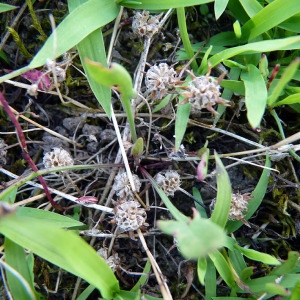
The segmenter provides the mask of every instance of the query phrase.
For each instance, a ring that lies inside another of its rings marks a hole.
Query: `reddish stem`
[[[23,158],[27,161],[29,165],[34,172],[38,171],[38,169],[34,162],[28,153],[26,141],[25,136],[19,123],[16,117],[11,110],[5,98],[1,92],[0,93],[0,102],[15,127],[20,144],[22,150],[22,154]],[[38,178],[51,205],[58,210],[63,211],[63,210],[62,206],[56,203],[53,199],[51,195],[47,185],[44,179],[40,174]]]

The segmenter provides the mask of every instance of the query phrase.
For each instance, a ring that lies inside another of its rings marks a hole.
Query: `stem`
[[[185,10],[185,8],[184,7],[180,7],[176,9],[177,11],[177,18],[180,31],[180,35],[186,52],[189,60],[193,57],[194,53],[193,49],[192,48],[188,34],[186,23]],[[191,64],[192,69],[196,72],[198,68],[197,62],[194,60]]]

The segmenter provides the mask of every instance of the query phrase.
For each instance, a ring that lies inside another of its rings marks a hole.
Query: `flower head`
[[[124,172],[119,174],[115,177],[114,184],[112,187],[116,194],[120,199],[129,200],[133,199],[134,195],[132,190],[128,176],[126,172]],[[132,175],[135,186],[137,192],[139,192],[141,185],[140,178],[136,175],[134,174]]]
[[[140,209],[140,205],[137,201],[131,200],[119,203],[115,206],[115,221],[119,227],[122,231],[127,231],[136,230],[142,226],[146,226],[149,224],[145,223],[147,216],[145,209],[141,208]]]
[[[67,166],[71,166],[75,163],[74,162],[70,154],[65,150],[61,148],[53,148],[53,151],[46,153],[43,158],[43,163],[45,167],[45,168],[58,167]]]
[[[175,85],[178,80],[176,77],[176,72],[173,67],[168,66],[166,63],[160,63],[159,65],[155,65],[149,68],[145,76],[145,82],[147,89],[147,93],[151,93],[152,99],[153,100],[159,100],[163,98],[168,92],[169,91],[174,89]]]
[[[192,73],[192,80],[187,87],[183,88],[187,91],[182,93],[188,100],[194,110],[200,110],[205,108],[211,112],[215,115],[219,114],[214,110],[213,106],[216,104],[228,105],[228,101],[221,98],[220,95],[221,95],[220,90],[219,80],[217,80],[212,77],[208,74],[204,76],[195,77]]]
[[[116,269],[117,269],[120,264],[120,259],[118,255],[118,253],[114,253],[110,256],[108,258],[108,249],[106,248],[100,248],[97,252],[100,256],[104,258],[109,267],[111,268],[114,273]]]
[[[154,178],[157,183],[162,190],[164,191],[167,196],[174,196],[174,192],[178,190],[180,187],[181,180],[180,179],[180,175],[175,171],[168,171],[163,175],[162,173],[158,173]]]
[[[135,34],[141,37],[143,37],[146,35],[150,35],[150,36],[158,32],[159,31],[159,27],[158,25],[160,16],[151,16],[148,11],[143,11],[142,13],[138,12],[137,11],[135,15],[133,18],[132,25],[132,29]]]

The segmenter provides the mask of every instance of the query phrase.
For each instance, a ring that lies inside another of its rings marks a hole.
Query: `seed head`
[[[151,92],[152,100],[159,100],[163,98],[167,93],[175,88],[175,85],[178,80],[176,77],[176,72],[173,67],[168,66],[166,63],[160,63],[159,65],[155,65],[149,68],[149,69],[146,74],[145,79],[145,84],[147,88],[147,93],[150,94]]]
[[[128,200],[132,200],[134,197],[134,195],[126,172],[124,172],[119,174],[115,177],[114,184],[112,187],[116,194],[120,199]],[[137,175],[133,174],[133,179],[135,186],[137,192],[139,192],[141,185],[140,179]]]
[[[131,200],[130,201],[126,201],[116,205],[114,211],[115,209],[115,220],[117,224],[122,231],[127,231],[136,230],[142,226],[146,226],[149,224],[145,223],[147,216],[145,209],[141,208],[140,209],[140,205],[137,201]]]
[[[220,88],[219,81],[215,79],[207,74],[206,76],[202,76],[196,77],[192,75],[193,79],[186,88],[186,92],[182,93],[188,100],[194,110],[202,110],[204,107],[215,115],[219,114],[213,109],[214,105],[218,103],[224,105],[228,105],[228,101],[221,98]]]
[[[245,225],[249,226],[248,222],[244,218],[248,208],[248,201],[253,197],[249,194],[251,193],[240,194],[239,192],[235,194],[234,193],[232,194],[231,203],[228,219],[231,220],[238,220],[242,221]],[[211,204],[210,206],[211,210],[213,210],[216,202],[216,199],[214,199]]]
[[[67,166],[71,166],[75,163],[74,162],[70,154],[65,150],[61,148],[53,148],[53,151],[49,152],[44,155],[43,162],[45,168],[58,167]]]
[[[133,33],[140,37],[149,36],[153,35],[159,31],[159,25],[158,27],[160,15],[158,16],[151,16],[148,11],[143,11],[142,13],[138,12],[137,11],[134,17],[133,16],[132,27]]]
[[[154,178],[157,183],[162,190],[164,191],[167,196],[174,196],[174,192],[178,190],[180,187],[181,180],[180,179],[180,175],[175,171],[168,171],[163,175],[162,173],[158,173]]]

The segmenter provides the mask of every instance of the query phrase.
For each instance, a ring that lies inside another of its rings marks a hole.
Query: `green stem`
[[[283,140],[284,138],[285,140],[285,135],[280,119],[277,114],[275,110],[273,109],[271,109],[270,112],[271,114],[274,118],[276,122],[279,129],[280,134]],[[289,148],[289,153],[299,162],[300,162],[300,158],[296,153],[294,150],[290,149]]]
[[[180,31],[180,35],[186,52],[189,60],[193,58],[194,52],[192,48],[188,34],[186,23],[185,10],[185,8],[184,7],[180,7],[176,9],[177,11],[177,18]],[[198,68],[197,62],[194,59],[191,64],[192,69],[196,72]]]

